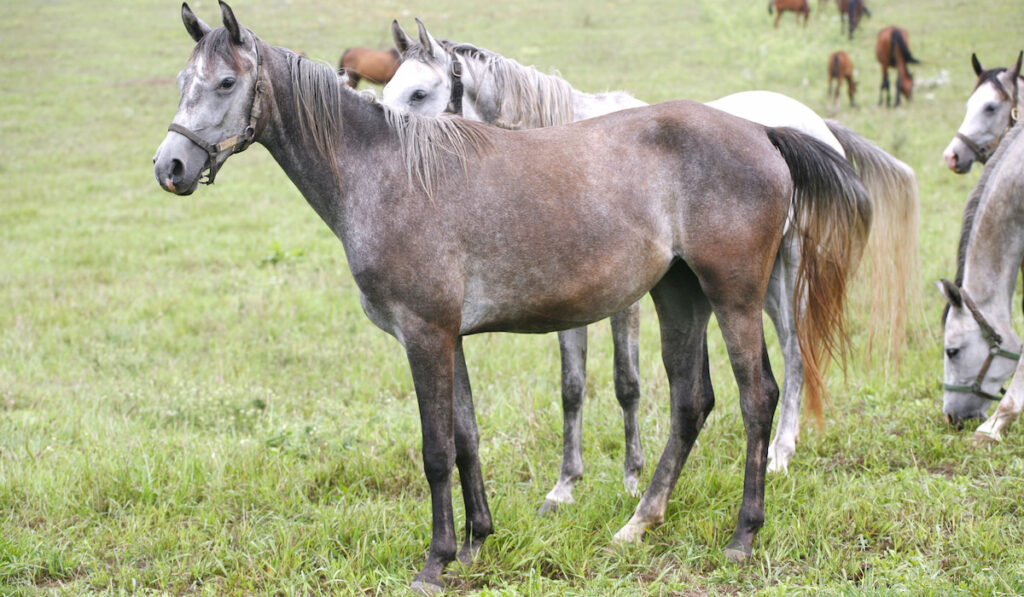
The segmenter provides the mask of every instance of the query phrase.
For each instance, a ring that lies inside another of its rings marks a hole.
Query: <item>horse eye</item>
[[[414,101],[421,101],[427,97],[427,93],[423,90],[415,90],[411,95],[411,99]]]
[[[985,106],[984,110],[985,112],[990,114],[995,112],[996,108],[997,107],[993,104],[989,104]]]
[[[227,77],[220,82],[219,89],[224,90],[230,90],[235,84],[236,80],[232,77]]]
[[[952,359],[956,357],[956,356],[959,352],[960,348],[950,348],[945,351],[948,358]]]

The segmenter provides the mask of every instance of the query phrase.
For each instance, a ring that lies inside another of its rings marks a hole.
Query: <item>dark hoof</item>
[[[538,515],[542,516],[546,515],[553,514],[558,511],[561,504],[558,502],[548,499],[547,499],[538,511]]]
[[[482,547],[482,541],[471,544],[465,544],[458,552],[456,559],[459,563],[468,568],[471,567],[478,555]]]
[[[736,564],[744,564],[751,558],[751,551],[745,551],[740,548],[730,547],[725,549],[724,554],[728,560]]]
[[[442,586],[423,581],[415,580],[411,585],[411,590],[416,594],[420,595],[433,596],[439,594],[444,590]]]

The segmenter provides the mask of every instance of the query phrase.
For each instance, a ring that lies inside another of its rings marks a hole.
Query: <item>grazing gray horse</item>
[[[964,419],[983,418],[992,402],[998,403],[996,410],[975,432],[976,440],[1001,441],[1004,429],[1018,418],[1024,405],[1024,375],[1013,373],[1021,371],[1021,340],[1012,327],[1012,299],[1018,272],[1024,257],[1024,129],[1018,124],[1007,134],[970,193],[965,210],[958,252],[958,270],[954,283],[944,279],[937,285],[949,304],[944,316],[944,384],[943,411],[950,422],[958,426]],[[1004,398],[1002,386],[1012,374],[1013,380]]]
[[[621,91],[592,94],[577,90],[561,77],[545,74],[496,53],[468,44],[435,39],[417,18],[418,40],[411,38],[396,21],[392,25],[393,38],[404,60],[383,93],[384,105],[421,115],[436,116],[458,104],[466,117],[513,129],[557,125],[646,104]],[[707,103],[712,107],[767,126],[789,126],[814,136],[854,162],[873,202],[870,262],[872,339],[888,333],[886,362],[898,360],[905,328],[908,281],[916,278],[918,199],[913,169],[838,123],[826,121],[802,103],[781,94],[765,91],[744,91]],[[795,332],[794,281],[800,258],[791,230],[786,236],[775,263],[764,307],[776,328],[784,356],[785,372],[778,429],[769,447],[769,472],[786,470],[797,443],[803,381],[802,357]],[[585,328],[559,333],[563,367],[563,457],[559,479],[546,498],[542,513],[557,504],[573,502],[572,487],[583,476],[581,433],[586,341]],[[620,360],[620,346],[629,346],[635,356],[636,325],[616,325],[616,318],[627,318],[625,313],[611,317],[616,351],[616,388],[625,421],[626,451],[624,478],[628,489],[643,461],[636,423],[638,384],[635,361]],[[630,307],[628,319],[635,321],[635,307]]]
[[[711,313],[717,316],[737,382],[747,441],[743,495],[735,531],[725,551],[731,559],[746,559],[764,519],[764,486],[768,442],[778,389],[768,363],[760,312],[785,221],[790,219],[804,245],[796,289],[813,297],[796,326],[808,365],[809,404],[820,409],[821,378],[830,350],[846,340],[843,315],[846,279],[866,238],[871,206],[850,164],[812,138],[791,129],[770,129],[692,102],[668,102],[569,125],[511,132],[455,117],[426,118],[395,112],[343,85],[333,69],[264,42],[239,23],[230,8],[221,1],[223,27],[212,29],[182,5],[182,21],[196,45],[178,79],[181,95],[178,110],[154,158],[154,174],[162,189],[181,195],[192,194],[201,181],[211,183],[229,156],[257,142],[265,147],[341,242],[369,320],[398,340],[406,350],[420,412],[424,471],[431,492],[432,536],[425,564],[413,587],[428,592],[440,589],[443,569],[455,558],[469,564],[493,530],[478,454],[479,440],[461,337],[495,331],[535,333],[571,329],[618,313],[650,291],[658,314],[671,399],[671,437],[633,517],[616,537],[633,541],[664,518],[667,500],[714,401],[708,370],[705,334]],[[452,507],[451,474],[459,467],[466,514],[465,540],[459,550]]]
[[[1024,52],[1020,52],[1016,62],[1009,68],[984,69],[976,55],[972,53],[972,65],[978,78],[975,88],[966,103],[965,117],[956,134],[944,151],[943,156],[946,165],[955,172],[962,174],[970,170],[975,160],[984,164],[996,149],[1003,137],[1021,118],[1021,107],[1024,103],[1024,79],[1020,74]]]

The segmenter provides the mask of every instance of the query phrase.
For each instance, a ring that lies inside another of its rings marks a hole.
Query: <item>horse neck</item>
[[[1013,143],[1014,147],[1008,147],[986,166],[986,175],[977,183],[984,186],[978,204],[965,255],[962,287],[968,290],[979,306],[986,306],[1003,319],[1003,323],[1009,326],[1011,318],[1011,303],[1018,271],[1024,258],[1024,206],[1018,193],[1011,192],[1017,185],[1005,183],[999,179],[1005,175],[1012,176],[1019,170],[1024,154],[1024,143]]]
[[[368,157],[379,156],[371,147],[391,144],[397,148],[395,136],[390,134],[381,110],[338,82],[339,104],[333,108],[338,119],[332,150],[325,153],[318,148],[306,117],[299,115],[303,109],[296,98],[292,73],[301,60],[304,68],[322,68],[318,64],[292,55],[286,50],[268,47],[264,50],[267,57],[265,71],[271,84],[272,106],[266,127],[258,139],[267,149],[320,217],[340,236],[345,220],[345,199],[354,185],[365,184],[368,173],[383,176],[386,169],[383,164],[368,165]]]
[[[471,102],[468,117],[506,128],[536,128],[572,122],[579,119],[574,117],[573,107],[577,104],[578,92],[560,77],[543,73],[497,54],[477,50],[469,54],[455,50],[459,57],[467,63],[468,78],[464,75],[464,88],[467,99]]]

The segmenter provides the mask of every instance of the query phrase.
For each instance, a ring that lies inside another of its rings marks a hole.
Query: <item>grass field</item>
[[[177,106],[176,74],[192,51],[175,1],[0,1],[0,477],[0,594],[390,594],[403,592],[423,560],[430,533],[429,497],[421,469],[416,403],[402,347],[365,319],[339,243],[260,146],[230,160],[213,185],[190,197],[174,197],[157,188],[149,162]],[[451,593],[492,595],[947,594],[1024,594],[1024,438],[1013,430],[1000,446],[979,450],[941,421],[941,301],[931,282],[953,274],[960,210],[978,172],[956,177],[941,164],[941,151],[954,133],[974,82],[969,53],[976,51],[986,66],[1008,65],[1024,44],[1020,0],[876,0],[853,42],[840,35],[834,5],[815,9],[805,29],[788,13],[774,31],[764,2],[585,1],[546,2],[235,0],[236,16],[265,40],[334,64],[348,45],[386,46],[393,17],[410,29],[417,15],[439,36],[472,42],[561,74],[581,90],[627,89],[648,102],[684,97],[705,101],[739,90],[761,88],[787,93],[827,115],[825,61],[835,48],[852,54],[860,85],[858,110],[842,105],[835,117],[917,169],[921,200],[921,277],[911,285],[921,294],[900,370],[864,356],[865,317],[853,311],[854,355],[846,374],[832,370],[826,430],[805,429],[788,475],[768,479],[765,524],[748,565],[729,564],[720,553],[733,529],[741,492],[744,437],[734,383],[720,336],[712,329],[712,367],[718,402],[676,489],[664,523],[636,549],[610,549],[610,539],[636,505],[621,488],[622,429],[612,387],[609,328],[605,323],[592,327],[584,445],[586,476],[575,492],[578,503],[544,519],[534,514],[558,474],[561,429],[557,344],[554,336],[485,335],[466,340],[477,405],[484,472],[497,530],[471,569],[454,568]],[[875,107],[879,73],[873,57],[874,32],[890,23],[906,27],[917,58],[915,100],[897,111]],[[648,301],[642,313],[642,423],[649,477],[666,438],[668,401],[653,309]],[[219,24],[215,1],[193,3],[200,18]]]

